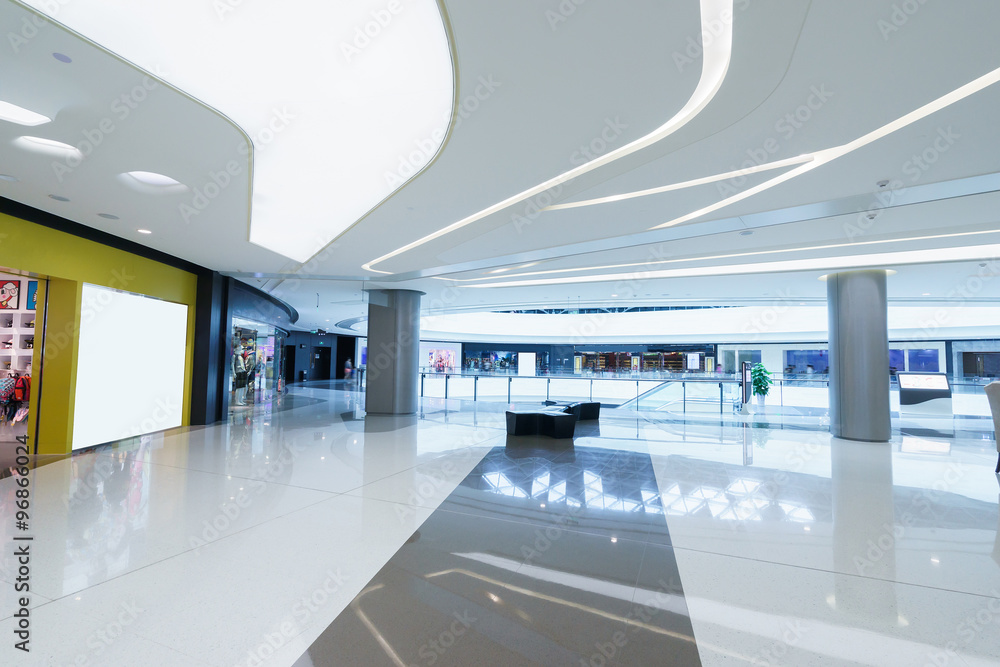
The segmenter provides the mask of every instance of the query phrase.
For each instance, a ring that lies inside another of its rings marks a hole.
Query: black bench
[[[577,419],[575,415],[558,410],[542,410],[512,411],[506,411],[506,420],[507,434],[516,436],[533,435],[545,435],[553,438],[564,439],[573,437]]]
[[[578,420],[596,420],[600,418],[600,402],[569,402],[545,401],[543,405],[550,406],[557,406],[562,408],[564,412],[570,413],[571,412],[576,416]]]

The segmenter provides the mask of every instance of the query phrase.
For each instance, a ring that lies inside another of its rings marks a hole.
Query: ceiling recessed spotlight
[[[754,230],[745,230],[740,232],[741,237],[742,236],[749,236],[754,234]]]
[[[932,294],[928,292],[926,293],[922,293],[922,296],[929,296]]]
[[[184,192],[188,190],[187,186],[173,178],[162,174],[144,171],[131,171],[119,174],[119,179],[131,188],[144,193],[166,194]]]
[[[32,152],[65,158],[75,158],[82,161],[83,156],[80,150],[66,143],[34,136],[21,136],[14,140],[14,144],[21,148]]]
[[[112,214],[104,213],[98,213],[97,215],[100,217],[111,220],[117,220],[120,218],[119,217]]]
[[[881,180],[876,184],[879,189],[882,189],[887,188],[890,182],[889,180]]]
[[[8,102],[0,101],[0,120],[3,120],[26,126],[35,126],[50,122],[51,118],[14,104]]]
[[[57,60],[64,63],[71,63],[72,59],[68,56],[61,53],[55,52],[51,55]]]
[[[611,294],[611,297],[614,298],[618,297],[620,295],[616,294]]]
[[[137,229],[138,234],[139,233],[148,235],[152,233],[150,230],[144,229]]]
[[[0,181],[11,182],[18,182],[17,178],[13,176],[5,174],[0,174]]]
[[[979,267],[983,268],[987,266],[987,263],[983,262],[981,262],[980,264],[979,262]]]
[[[67,198],[62,196],[51,194],[47,196],[54,200],[62,202],[66,202],[71,201]]]

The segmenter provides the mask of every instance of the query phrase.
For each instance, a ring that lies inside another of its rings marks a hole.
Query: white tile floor
[[[286,411],[258,411],[252,418],[156,436],[45,466],[32,473],[32,653],[13,651],[13,478],[0,480],[0,633],[1,665],[292,665],[489,451],[506,443],[499,406],[426,400],[424,418],[363,420],[355,393],[295,388],[296,395],[323,401]],[[889,446],[832,441],[827,433],[789,428],[774,430],[715,424],[654,423],[605,410],[598,434],[578,438],[576,445],[650,454],[703,665],[1000,665],[1000,523],[994,442],[980,439],[926,438],[923,444],[897,435]]]

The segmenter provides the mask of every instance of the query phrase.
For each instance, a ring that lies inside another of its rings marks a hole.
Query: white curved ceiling
[[[454,96],[452,56],[442,18],[435,0],[366,0],[278,3],[175,0],[165,3],[137,3],[124,0],[76,0],[68,3],[28,0],[27,4],[176,87],[232,119],[249,135],[253,146],[253,189],[249,241],[300,262],[307,261],[435,158],[450,128]],[[191,188],[213,189],[230,160],[243,161],[248,155],[242,142]],[[186,217],[195,217],[199,209],[193,199]]]
[[[272,209],[280,247],[293,261],[251,243],[247,223],[248,178],[198,214],[195,224],[177,225],[177,195],[161,195],[168,208],[129,209],[129,224],[97,218],[90,208],[74,208],[85,188],[51,181],[42,163],[17,155],[26,177],[17,183],[0,182],[0,194],[125,237],[134,234],[131,216],[143,214],[153,232],[144,243],[242,278],[297,306],[307,329],[365,315],[365,288],[394,287],[424,290],[427,310],[438,311],[589,305],[756,303],[790,293],[810,304],[824,296],[818,273],[854,266],[900,264],[889,288],[894,300],[943,302],[1000,244],[1000,127],[993,118],[1000,103],[1000,54],[994,46],[1000,2],[967,0],[959,12],[946,3],[925,3],[900,26],[893,25],[893,0],[823,0],[733,4],[732,15],[700,45],[704,16],[728,9],[722,0],[575,4],[533,0],[441,2],[455,60],[454,103],[457,112],[448,139],[426,168],[369,212],[341,200],[333,189],[343,178],[313,179],[311,158],[287,155],[278,178],[288,202]],[[116,143],[101,160],[128,158],[129,170],[154,171],[196,184],[227,158],[234,129],[204,107],[155,102],[132,115],[146,140]],[[251,62],[190,48],[184,35],[221,29],[210,3],[198,4],[205,16],[182,31],[133,26],[103,11],[83,12],[98,0],[73,0],[53,15],[60,22],[80,14],[87,36],[116,51],[111,32],[127,34],[122,50],[145,40],[166,57],[181,49],[211,72],[213,85],[185,92],[225,112],[210,96],[245,89],[255,81]],[[91,84],[109,93],[126,82],[113,58],[87,54],[68,68],[50,57],[75,37],[42,30],[18,57],[5,60],[41,104],[33,110],[49,115],[44,99],[66,104],[60,78],[86,70],[86,86],[66,87],[90,114],[64,112],[52,122],[70,139],[100,117],[102,95],[84,96]],[[323,60],[353,29],[327,17],[274,73],[279,94],[300,76],[337,84],[346,75]],[[385,166],[362,152],[378,129],[352,134],[327,119],[310,149],[356,177],[385,179]],[[278,28],[328,5],[309,1],[274,10],[238,2],[220,23],[231,44],[267,53],[261,34],[229,28],[266,14]],[[270,147],[276,159],[304,124],[291,124],[273,142],[257,149],[252,214],[267,220],[269,193],[260,180]],[[132,196],[92,179],[85,182],[92,197],[128,207]],[[1000,281],[986,280],[969,302],[1000,300]],[[237,123],[253,137],[270,121],[263,113]],[[407,109],[408,132],[421,136],[419,108]],[[56,184],[65,188],[71,203],[47,199]],[[300,218],[314,220],[325,232],[295,226]],[[724,51],[727,65],[720,69],[708,59]],[[422,39],[439,28],[414,26]],[[392,66],[410,67],[412,61],[396,56]],[[122,18],[137,10],[120,1]],[[333,244],[322,243],[353,223]],[[579,203],[619,197],[590,207]],[[619,196],[654,189],[642,197]]]

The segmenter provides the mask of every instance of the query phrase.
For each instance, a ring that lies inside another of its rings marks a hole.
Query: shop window
[[[935,372],[939,372],[939,350],[935,349],[912,349],[907,351],[909,365],[908,366],[908,371]]]
[[[829,354],[827,350],[786,350],[784,374],[788,375],[807,374],[825,374],[829,372]]]
[[[905,354],[903,350],[891,349],[889,353],[889,357],[890,375],[894,375],[899,371],[905,371],[906,367],[905,362]]]

